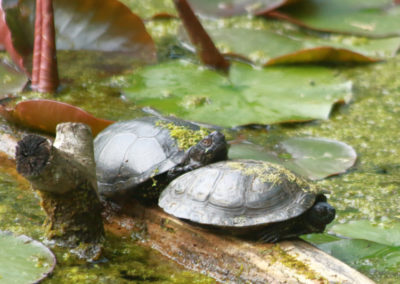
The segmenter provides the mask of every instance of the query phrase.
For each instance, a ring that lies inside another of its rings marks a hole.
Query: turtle
[[[116,199],[131,194],[141,199],[156,202],[161,188],[178,175],[210,163],[227,159],[228,145],[223,134],[219,131],[212,131],[197,124],[187,121],[172,117],[148,116],[130,120],[118,122],[111,125],[98,134],[94,141],[94,151],[99,194],[106,199]]]
[[[158,204],[167,213],[190,222],[215,230],[262,242],[275,242],[285,239],[294,238],[303,234],[324,232],[325,228],[335,217],[335,209],[328,203],[325,195],[313,185],[282,166],[264,161],[242,159],[244,160],[230,160],[214,163],[182,175],[171,182],[160,195]]]

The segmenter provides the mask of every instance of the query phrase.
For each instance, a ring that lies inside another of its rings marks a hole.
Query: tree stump
[[[57,126],[55,143],[43,137],[36,135],[28,135],[18,142],[16,149],[16,159],[17,171],[29,180],[34,190],[36,190],[41,199],[41,205],[47,216],[44,225],[46,229],[46,238],[55,241],[58,245],[68,247],[80,257],[92,260],[96,259],[100,256],[102,244],[104,237],[104,231],[101,214],[102,206],[97,194],[97,183],[95,173],[95,165],[93,151],[93,140],[90,128],[86,125],[78,123],[62,123]]]

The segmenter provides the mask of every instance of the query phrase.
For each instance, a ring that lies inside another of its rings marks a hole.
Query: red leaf
[[[174,0],[174,3],[178,11],[180,17],[189,36],[192,43],[195,47],[198,55],[203,63],[214,68],[219,70],[226,71],[229,69],[229,63],[223,56],[215,46],[210,37],[203,27],[186,0]]]
[[[3,10],[5,5],[2,0],[0,0],[0,42],[8,53],[13,61],[18,67],[18,68],[29,76],[29,73],[25,66],[27,66],[26,59],[23,55],[26,53],[26,49],[21,49],[15,48],[14,40],[11,32],[8,27],[6,19],[6,15]],[[15,9],[14,5],[6,7],[11,10]]]
[[[64,50],[92,50],[125,53],[131,58],[147,63],[154,63],[157,58],[154,42],[146,30],[142,20],[130,11],[128,7],[116,0],[53,0],[57,48]],[[1,7],[0,28],[0,38],[4,38],[4,44],[15,62],[21,68],[30,72],[31,57],[33,50],[33,34],[34,18],[32,14],[34,10],[34,0],[6,1],[0,0]]]
[[[96,117],[80,108],[61,102],[42,99],[30,100],[20,102],[13,108],[7,108],[0,105],[0,114],[6,118],[6,119],[22,126],[50,133],[54,134],[57,124],[64,122],[77,122],[84,123],[90,126],[92,130],[93,136],[95,136],[106,127],[115,121],[106,120]]]

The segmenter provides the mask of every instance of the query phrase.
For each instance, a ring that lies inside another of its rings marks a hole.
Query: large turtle
[[[217,131],[212,132],[208,129],[187,121],[175,118],[150,116],[116,123],[111,125],[98,134],[94,142],[94,147],[96,166],[96,171],[99,189],[99,193],[104,197],[113,199],[132,191],[137,197],[145,197],[149,200],[159,197],[159,190],[172,179],[181,174],[212,162],[223,160],[227,158],[227,145],[224,135]]]
[[[326,202],[326,198],[322,193],[318,193],[314,187],[301,178],[281,166],[267,162],[254,160],[231,160],[216,163],[200,168],[185,174],[172,181],[162,193],[159,199],[159,205],[168,213],[177,217],[201,224],[211,228],[219,228],[224,231],[252,239],[267,242],[273,242],[309,233],[324,231],[326,224],[330,223],[335,217],[335,209]]]

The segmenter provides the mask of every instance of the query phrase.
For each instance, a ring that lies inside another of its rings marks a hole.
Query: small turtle
[[[326,225],[335,218],[335,209],[326,202],[326,198],[322,193],[318,193],[314,187],[301,178],[281,166],[267,162],[254,160],[231,160],[216,163],[200,168],[185,174],[172,181],[161,194],[158,205],[168,213],[177,217],[201,224],[209,228],[216,228],[220,231],[229,232],[246,238],[268,242],[274,242],[303,234],[323,232]]]
[[[124,195],[128,192],[132,192],[138,197],[144,197],[149,200],[158,198],[160,189],[172,179],[181,174],[212,162],[223,160],[227,158],[227,145],[224,135],[217,131],[213,132],[194,123],[170,117],[160,117],[150,116],[116,123],[111,125],[98,134],[94,142],[94,147],[99,194],[107,198],[113,198]]]

